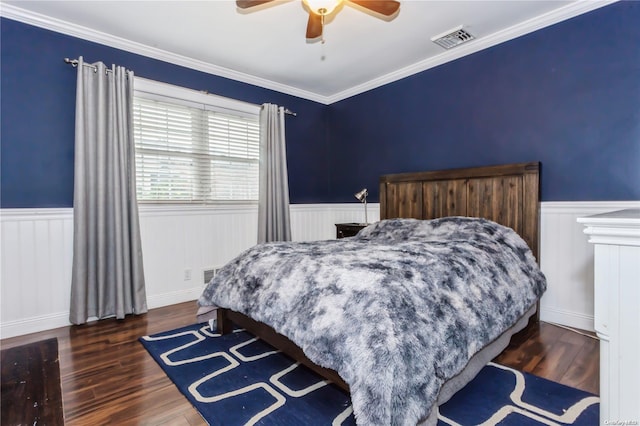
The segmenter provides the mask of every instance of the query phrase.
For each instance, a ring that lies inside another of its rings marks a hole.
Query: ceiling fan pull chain
[[[321,44],[325,44],[324,31],[325,17],[325,13],[322,13],[321,16],[321,25],[322,29],[321,38]],[[323,10],[322,8],[321,11]],[[325,10],[326,12],[326,9]]]

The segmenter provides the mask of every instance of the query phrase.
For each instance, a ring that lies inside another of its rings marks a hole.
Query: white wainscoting
[[[0,337],[5,338],[68,325],[72,254],[73,210],[69,209],[2,209],[0,215],[1,282],[0,307]],[[256,242],[257,226],[257,206],[190,207],[178,206],[143,206],[140,211],[148,305],[153,308],[196,299],[203,287],[202,271],[211,267],[219,267]],[[640,206],[640,202],[546,202],[541,204],[541,264],[550,285],[542,301],[541,315],[543,320],[593,330],[593,251],[575,218],[582,216]],[[292,237],[296,242],[335,238],[335,223],[360,222],[364,220],[363,205],[356,203],[339,204],[308,204],[291,206]],[[371,222],[379,219],[379,204],[369,204],[368,215]],[[190,272],[190,279],[185,279],[185,271]]]
[[[57,209],[2,209],[0,215],[1,282],[0,305],[0,337],[5,338],[68,325],[73,239],[73,210],[69,208]],[[140,217],[148,307],[153,308],[196,299],[203,288],[203,270],[223,265],[244,250],[254,245],[257,237],[257,205],[208,207],[204,206],[140,205]],[[292,238],[297,241],[304,241],[335,238],[335,223],[364,221],[364,205],[357,203],[333,204],[291,205]],[[379,204],[370,204],[368,210],[370,222],[379,220]]]
[[[594,281],[593,274],[594,254],[593,245],[588,243],[588,236],[584,234],[584,226],[576,222],[576,218],[611,211],[640,207],[640,201],[626,201],[622,202],[541,202],[541,235],[540,256],[541,268],[547,277],[548,289],[541,301],[541,320],[578,328],[585,330],[594,331]]]
[[[1,286],[0,336],[4,338],[62,326],[68,324],[72,257],[73,247],[73,226],[72,209],[2,209],[0,217]]]

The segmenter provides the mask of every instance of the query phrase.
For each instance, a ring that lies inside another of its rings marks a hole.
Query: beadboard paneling
[[[204,207],[170,207],[142,206],[140,210],[141,233],[148,304],[152,308],[195,299],[203,287],[202,270],[223,265],[243,250],[255,244],[257,232],[257,206],[247,206],[210,208]],[[189,274],[190,278],[186,277],[185,273]]]
[[[1,283],[1,324],[0,333],[3,338],[62,326],[68,324],[71,272],[73,223],[71,209],[26,209],[22,210],[3,210],[0,217]]]
[[[211,206],[140,205],[140,218],[148,307],[153,308],[196,299],[203,288],[203,270],[223,265],[244,250],[254,245],[257,237],[257,204],[209,207]],[[1,272],[1,294],[0,337],[5,338],[68,325],[68,321],[73,245],[73,209],[3,209],[0,214]],[[339,204],[291,205],[292,238],[297,241],[304,241],[335,238],[335,223],[364,221],[364,207],[358,203]],[[368,212],[371,221],[378,220],[379,204],[370,204]]]
[[[576,218],[611,211],[640,207],[640,201],[628,201],[623,202],[541,202],[541,237],[540,258],[541,268],[547,277],[548,288],[541,301],[541,320],[592,331],[594,331],[593,248],[584,232],[584,226],[576,222]]]
[[[0,214],[1,296],[0,336],[4,338],[68,325],[69,301],[72,257],[73,209],[3,209]],[[196,299],[203,287],[202,270],[223,265],[243,250],[255,244],[257,232],[257,205],[212,207],[144,206],[140,208],[141,227],[148,305],[153,308]],[[541,264],[549,282],[549,288],[542,300],[542,320],[593,330],[593,251],[575,218],[582,216],[626,208],[640,207],[640,202],[578,202],[562,203],[542,202],[541,243]],[[358,203],[339,204],[311,204],[291,206],[292,238],[297,241],[305,241],[336,238],[335,224],[364,221],[364,207]],[[368,214],[370,223],[379,220],[379,204],[369,204]],[[190,271],[190,279],[185,279],[185,271]]]
[[[357,223],[364,222],[364,208],[363,204],[347,203],[342,204],[302,204],[291,205],[290,216],[291,214],[292,239],[295,241],[307,241],[322,240],[336,238],[336,223]],[[378,221],[380,217],[378,203],[372,203],[367,205],[367,209],[368,219],[370,223]]]

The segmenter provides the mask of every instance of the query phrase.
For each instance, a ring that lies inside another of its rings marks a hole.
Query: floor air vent
[[[221,267],[209,267],[211,268],[203,269],[203,280],[205,285],[209,283],[214,276],[216,275],[220,268]]]
[[[456,28],[434,37],[430,39],[435,43],[446,49],[450,49],[454,47],[472,40],[476,38],[461,26]]]

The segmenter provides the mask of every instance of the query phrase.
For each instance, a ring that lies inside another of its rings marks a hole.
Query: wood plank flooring
[[[169,330],[195,323],[196,302],[188,302],[152,310],[147,314],[122,320],[109,319],[81,326],[68,327],[2,340],[0,346],[5,349],[53,337],[58,338],[60,371],[64,405],[64,417],[67,425],[207,425],[198,413],[178,390],[137,340],[141,336]],[[598,393],[599,344],[597,340],[542,322],[524,341],[505,350],[495,361],[503,364],[594,393]]]
[[[582,332],[590,336],[581,335],[565,328],[546,323],[540,322],[536,330],[532,332],[529,338],[517,345],[512,345],[495,358],[495,362],[557,382],[595,394],[599,394],[599,342],[593,333]]]
[[[7,425],[27,424],[32,425],[55,425],[63,423],[63,411],[57,339],[53,338],[7,349],[1,351],[1,409],[0,424]]]

